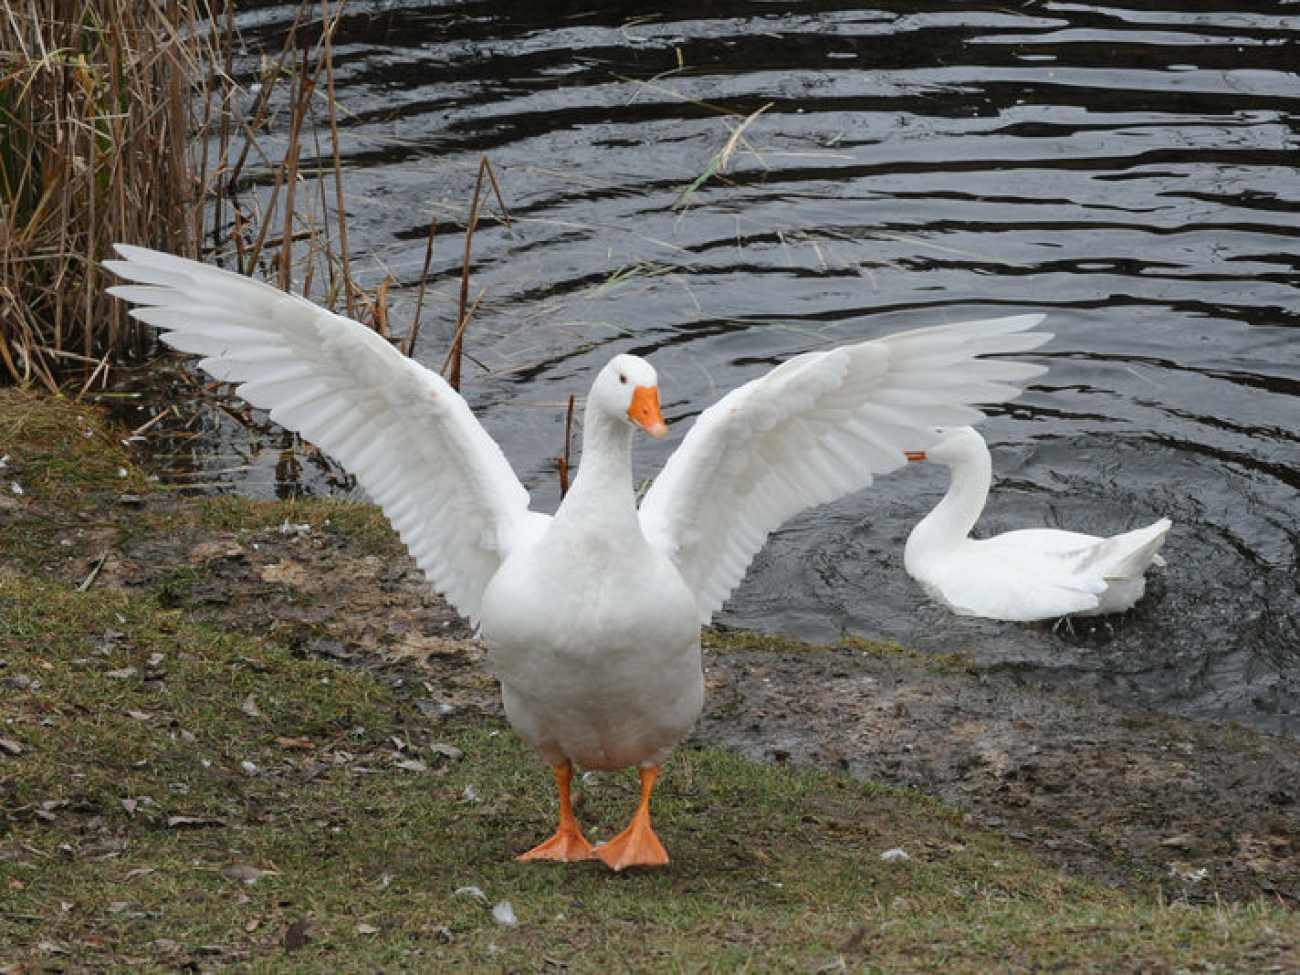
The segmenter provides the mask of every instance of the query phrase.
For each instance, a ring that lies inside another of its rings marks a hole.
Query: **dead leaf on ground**
[[[222,871],[224,876],[251,885],[258,883],[265,875],[279,875],[277,870],[260,868],[251,864],[243,863],[233,863]]]
[[[237,543],[231,540],[219,538],[200,542],[192,547],[188,553],[188,560],[194,563],[201,564],[216,559],[230,559],[241,558],[247,554],[246,550]]]
[[[291,559],[285,559],[273,565],[264,566],[260,573],[260,577],[263,582],[274,584],[280,584],[293,587],[304,587],[310,579],[309,571],[301,564]]]
[[[294,951],[305,947],[310,939],[313,922],[307,918],[301,918],[288,925],[282,940],[283,947],[288,951]]]

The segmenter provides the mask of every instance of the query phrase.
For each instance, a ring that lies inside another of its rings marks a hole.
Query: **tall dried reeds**
[[[196,258],[201,245],[220,252],[243,273],[274,271],[278,281],[388,333],[385,281],[372,296],[357,287],[350,271],[331,45],[344,3],[340,0],[300,0],[279,52],[263,52],[260,72],[242,85],[236,80],[234,0],[12,0],[0,8],[0,380],[41,381],[53,390],[72,373],[93,379],[111,362],[138,355],[148,347],[149,332],[125,314],[124,305],[106,296],[99,264],[116,240],[141,244]],[[466,269],[485,174],[501,203],[493,172],[483,159],[466,237]],[[451,372],[458,374],[461,336],[474,309],[467,301],[464,279]],[[423,290],[403,347],[409,354],[418,336]]]
[[[280,53],[265,60],[261,75],[245,88],[235,81],[233,0],[79,0],[17,0],[0,10],[0,379],[39,380],[52,388],[71,372],[94,373],[104,362],[140,354],[149,334],[105,294],[98,265],[115,241],[138,243],[193,257],[204,240],[229,253],[242,271],[267,262],[277,267],[282,287],[297,273],[302,291],[324,290],[321,301],[343,303],[350,312],[382,322],[382,309],[355,289],[350,276],[339,161],[330,44],[342,3],[302,0]],[[260,136],[280,130],[288,136],[282,159],[267,158]],[[333,146],[333,159],[319,151],[319,131],[325,129]],[[313,158],[310,172],[300,169],[300,158]]]
[[[213,18],[207,0],[165,0],[159,4],[113,0],[11,0],[0,8],[0,331],[0,375],[19,380],[40,380],[51,386],[72,366],[88,372],[112,350],[128,354],[141,348],[145,335],[100,286],[99,263],[114,240],[148,241],[178,253],[194,254],[200,235],[202,186],[191,140],[204,100],[196,97],[192,80],[211,76],[203,67],[217,56],[211,45]]]

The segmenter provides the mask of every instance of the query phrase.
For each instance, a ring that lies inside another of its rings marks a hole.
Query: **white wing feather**
[[[180,351],[203,356],[200,366],[216,379],[237,383],[240,397],[269,412],[273,421],[298,432],[342,464],[381,507],[430,580],[460,612],[476,623],[483,591],[529,517],[528,496],[501,451],[472,414],[467,404],[441,377],[402,355],[372,330],[276,288],[224,270],[144,248],[117,245],[124,260],[103,262],[110,271],[136,284],[113,287],[110,293],[140,305],[131,315],[158,328],[164,341]]]
[[[968,561],[957,559],[930,583],[921,583],[931,596],[958,614],[1014,622],[1028,622],[1096,611],[1107,587],[1105,582],[1091,576],[1070,575],[1059,571],[1035,575],[1016,564],[1004,565],[979,553],[977,548]]]
[[[1027,315],[919,329],[857,344],[798,356],[734,391],[703,413],[646,494],[639,511],[645,536],[673,561],[697,596],[701,620],[706,623],[739,582],[769,533],[798,512],[868,486],[874,477],[904,465],[904,451],[920,449],[936,441],[935,427],[972,424],[984,415],[970,404],[1003,402],[1021,392],[1014,384],[1045,372],[1044,366],[976,356],[1025,352],[1052,338],[1049,333],[1029,332],[1044,316]]]

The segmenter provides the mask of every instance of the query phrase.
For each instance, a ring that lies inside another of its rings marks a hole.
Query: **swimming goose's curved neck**
[[[983,511],[990,489],[992,472],[991,459],[987,449],[961,458],[960,462],[949,465],[950,483],[945,496],[917,527],[921,540],[937,543],[954,544],[968,536]]]

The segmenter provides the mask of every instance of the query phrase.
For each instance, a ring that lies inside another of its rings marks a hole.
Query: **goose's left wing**
[[[529,511],[529,498],[501,451],[472,414],[467,404],[441,377],[399,353],[380,336],[356,322],[322,309],[302,298],[224,270],[144,248],[118,245],[122,260],[104,261],[105,267],[131,283],[110,288],[110,293],[137,304],[131,315],[158,328],[162,339],[178,350],[201,356],[200,366],[216,379],[236,383],[243,399],[270,412],[272,420],[303,435],[343,464],[382,508],[424,572],[462,614],[476,622],[485,587],[515,543],[534,530],[539,515]]]
[[[1020,394],[1015,384],[1043,373],[1045,366],[979,356],[1026,352],[1051,339],[1048,333],[1030,331],[1044,316],[1026,315],[918,329],[856,344],[800,355],[734,391],[704,412],[651,486],[641,505],[641,523],[647,538],[673,561],[696,594],[702,622],[707,622],[739,582],[769,533],[798,512],[868,486],[873,477],[904,466],[904,452],[936,441],[935,427],[972,424],[984,416],[973,404],[1002,402]]]

